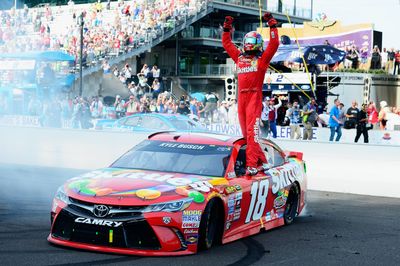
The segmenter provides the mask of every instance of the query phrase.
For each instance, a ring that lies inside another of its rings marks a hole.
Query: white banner
[[[368,131],[370,145],[371,144],[400,145],[400,131],[391,131],[371,130]],[[216,123],[215,124],[207,125],[206,126],[209,130],[217,133],[230,135],[237,136],[241,136],[241,130],[239,125],[220,124]],[[313,127],[313,140],[320,141],[329,141],[330,133],[330,128],[325,128]],[[356,129],[351,129],[347,130],[342,128],[342,136],[339,142],[346,143],[354,143],[355,138],[356,134]],[[290,127],[283,127],[277,126],[277,139],[290,139]],[[358,142],[360,143],[364,142],[362,134]],[[302,136],[303,134],[303,127],[302,129]]]

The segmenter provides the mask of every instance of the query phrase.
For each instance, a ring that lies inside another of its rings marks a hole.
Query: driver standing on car
[[[261,35],[255,31],[251,31],[245,35],[243,43],[243,51],[239,50],[233,43],[231,39],[231,34],[234,17],[226,16],[223,28],[222,43],[224,48],[237,65],[238,83],[238,113],[240,125],[243,136],[247,141],[246,158],[248,172],[252,175],[258,174],[257,166],[266,163],[266,159],[258,143],[259,123],[262,110],[262,88],[265,74],[271,60],[278,48],[279,44],[278,30],[276,29],[277,22],[270,13],[265,13],[263,19],[267,22],[270,29],[270,39],[266,51],[263,51],[263,40]]]

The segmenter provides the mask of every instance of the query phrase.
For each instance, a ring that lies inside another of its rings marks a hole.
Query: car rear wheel
[[[293,223],[294,220],[297,214],[297,209],[298,209],[300,193],[299,187],[295,182],[290,189],[288,197],[286,202],[286,206],[284,214],[284,219],[285,225],[289,225],[289,224]]]
[[[199,246],[200,250],[206,250],[211,248],[215,242],[216,242],[218,233],[217,233],[219,221],[218,223],[218,207],[214,200],[213,200],[208,203],[208,204],[202,216],[200,224],[200,229],[199,234],[200,232],[199,241]]]

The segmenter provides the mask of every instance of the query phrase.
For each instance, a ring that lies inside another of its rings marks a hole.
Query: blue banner
[[[281,45],[271,61],[273,63],[285,61],[295,62],[299,63],[303,63],[302,55],[303,55],[307,64],[326,64],[330,65],[344,60],[346,54],[345,52],[328,45],[303,45],[300,52],[297,45]]]

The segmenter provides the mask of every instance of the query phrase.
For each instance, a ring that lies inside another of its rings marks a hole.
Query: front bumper
[[[187,255],[196,253],[197,249],[197,245],[187,245],[178,225],[171,222],[168,226],[158,223],[162,218],[159,213],[153,213],[145,216],[139,215],[131,217],[125,217],[121,219],[96,219],[96,217],[77,211],[66,206],[55,213],[53,217],[51,232],[48,237],[48,241],[54,244],[100,252],[106,252],[131,255],[150,256],[158,256]],[[113,227],[108,225],[117,223],[120,225]],[[105,226],[105,222],[110,223]],[[94,223],[85,223],[90,221]]]
[[[50,234],[47,239],[51,243],[58,245],[74,248],[81,249],[98,252],[111,253],[121,254],[126,255],[149,256],[170,256],[189,255],[197,253],[189,248],[185,250],[175,251],[151,250],[144,250],[125,248],[120,248],[101,246],[91,244],[87,244],[58,239],[54,237]]]

